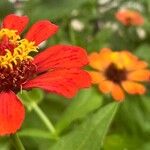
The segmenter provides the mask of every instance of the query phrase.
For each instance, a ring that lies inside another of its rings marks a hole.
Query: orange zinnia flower
[[[146,89],[142,84],[137,82],[146,81],[148,81],[150,76],[150,70],[146,69],[147,65],[147,63],[138,59],[138,58],[127,51],[116,52],[112,52],[111,49],[105,48],[104,48],[98,53],[93,53],[89,56],[90,66],[97,70],[98,71],[91,71],[89,72],[92,78],[92,82],[99,85],[99,88],[101,92],[106,93],[111,93],[113,98],[118,101],[119,101],[123,100],[125,96],[124,91],[124,89],[127,93],[132,94],[144,94],[146,90]]]
[[[115,16],[116,16],[117,20],[121,22],[123,24],[127,26],[133,25],[134,26],[138,26],[143,24],[144,23],[144,19],[139,12],[130,10],[121,10],[117,12]]]

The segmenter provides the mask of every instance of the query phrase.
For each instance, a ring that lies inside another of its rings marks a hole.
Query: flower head
[[[115,15],[118,21],[119,21],[123,24],[127,26],[138,26],[143,25],[144,21],[144,19],[139,12],[131,10],[121,10],[119,11],[115,14]]]
[[[80,88],[84,88],[90,86],[90,78],[89,74],[82,69],[88,62],[86,51],[82,48],[76,46],[60,45],[56,45],[49,48],[34,57],[31,56],[31,53],[38,52],[38,45],[43,41],[47,39],[55,33],[59,29],[56,25],[46,20],[41,20],[34,24],[23,38],[20,35],[22,31],[23,31],[29,20],[27,16],[17,16],[12,14],[5,17],[3,21],[2,27],[0,29],[0,85],[1,83],[0,92],[0,135],[10,134],[16,132],[20,127],[24,119],[25,111],[23,106],[19,99],[16,95],[21,89],[28,89],[32,88],[37,87],[41,88],[49,92],[54,92],[62,95],[69,98],[73,97]]]
[[[125,97],[124,89],[127,93],[132,94],[144,94],[146,90],[146,88],[140,83],[138,82],[148,81],[150,77],[150,70],[146,69],[147,67],[147,63],[138,59],[138,58],[129,52],[128,51],[114,52],[107,48],[103,48],[99,53],[92,53],[89,57],[90,62],[90,66],[97,70],[95,71],[91,71],[89,72],[92,78],[92,82],[95,84],[98,84],[100,91],[104,93],[111,93],[112,97],[116,100],[118,101],[122,101]]]

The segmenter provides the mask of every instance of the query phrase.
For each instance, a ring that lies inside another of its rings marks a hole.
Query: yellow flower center
[[[29,53],[33,52],[37,52],[38,47],[37,46],[36,47],[34,42],[31,42],[26,39],[21,39],[21,38],[17,33],[17,31],[13,30],[11,30],[3,28],[3,29],[0,30],[0,68],[8,68],[13,69],[13,66],[17,65],[17,63],[21,63],[19,62],[33,59],[30,55],[29,57]]]
[[[111,57],[112,63],[115,64],[118,69],[123,69],[124,68],[124,64],[122,62],[122,58],[118,52],[112,52]]]

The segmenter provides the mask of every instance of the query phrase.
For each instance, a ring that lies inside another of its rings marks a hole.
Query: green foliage
[[[42,90],[36,88],[34,89],[33,89],[29,91],[24,91],[26,90],[21,91],[18,95],[23,102],[27,107],[30,111],[32,108],[31,104],[32,102],[37,103],[41,102],[43,100],[44,96],[44,94]]]
[[[0,3],[0,18],[1,20],[4,16],[5,18],[5,15],[7,15],[11,13],[14,13],[12,12],[16,9],[14,9],[14,5],[11,3],[5,0],[1,0]]]
[[[95,113],[89,117],[79,126],[72,132],[69,134],[61,138],[50,150],[67,150],[65,149],[74,150],[92,150],[90,149],[96,150],[100,150],[103,144],[103,141],[106,134],[117,109],[118,103],[112,103],[100,109]]]
[[[148,54],[150,50],[150,45],[148,44],[143,44],[137,48],[135,54],[136,52],[136,55],[145,60],[149,62],[150,62],[150,55],[148,55]]]
[[[147,94],[140,96],[127,96],[125,101],[121,103],[115,118],[114,116],[118,104],[114,103],[109,104],[107,103],[113,100],[108,96],[105,100],[102,95],[96,88],[92,88],[81,90],[77,96],[71,100],[67,100],[66,98],[51,93],[49,94],[39,89],[34,89],[30,91],[21,91],[18,95],[27,109],[25,120],[21,129],[18,133],[22,140],[27,150],[110,150],[150,150],[150,86],[147,82]],[[87,49],[88,53],[95,52],[104,47],[109,47],[115,50],[128,50],[150,64],[150,0],[108,0],[105,2],[101,0],[36,0],[20,1],[19,5],[15,3],[11,3],[6,0],[2,0],[0,3],[0,17],[1,19],[8,14],[20,11],[24,14],[29,16],[31,24],[40,19],[48,19],[55,23],[59,26],[59,30],[57,34],[49,39],[45,46],[63,43],[63,44],[78,45]],[[135,10],[139,10],[145,19],[145,24],[140,27],[128,27],[124,26],[116,20],[115,13],[122,7],[127,7]],[[59,134],[59,138],[56,140],[41,121],[33,109],[33,104],[39,105],[43,111],[51,121]],[[9,140],[9,136],[0,138],[0,150],[14,150]],[[73,20],[77,20],[84,25],[82,30],[77,30],[72,24]],[[40,49],[41,52],[44,49]]]
[[[114,150],[121,150],[125,149],[130,150],[134,150],[138,149],[141,143],[140,140],[138,140],[133,137],[129,139],[129,137],[125,135],[121,134],[123,135],[117,134],[111,134],[111,135],[107,137],[105,141],[104,150],[111,150],[109,149]]]
[[[82,92],[74,99],[70,105],[66,110],[63,115],[58,122],[56,126],[57,132],[59,132],[59,133],[70,125],[73,121],[77,119],[81,119],[87,115],[94,110],[101,106],[102,102],[102,96],[100,96],[98,92],[93,89],[87,89]]]
[[[74,1],[66,0],[50,0],[52,1],[46,0],[33,0],[31,1],[26,2],[25,6],[24,10],[25,9],[26,14],[30,16],[35,19],[49,18],[50,19],[54,20],[54,19],[63,17],[69,13],[71,13],[72,10],[77,8],[86,1],[88,0],[81,0],[83,1],[79,0]],[[34,11],[31,10],[34,8]],[[39,11],[40,10],[42,11]]]

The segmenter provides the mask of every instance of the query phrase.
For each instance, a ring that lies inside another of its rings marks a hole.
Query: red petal
[[[17,96],[11,91],[7,92],[1,92],[0,95],[0,135],[3,135],[15,133],[21,126],[24,119],[25,113],[24,107],[23,106]]]
[[[29,20],[27,16],[18,16],[14,14],[9,14],[11,15],[6,16],[3,21],[3,28],[6,28],[16,30],[19,32],[17,33],[21,33],[23,31],[27,24]]]
[[[68,69],[64,69],[60,70],[56,70],[51,72],[48,72],[35,78],[35,79],[28,81],[24,86],[23,84],[23,88],[27,89],[30,88],[37,87],[42,88],[50,92],[54,92],[62,95],[68,98],[69,98],[73,97],[80,88],[85,88],[90,86],[90,77],[88,73],[82,70],[78,69],[72,69],[66,70]]]
[[[32,26],[28,32],[26,36],[27,39],[31,41],[33,41],[37,44],[35,45],[38,45],[43,41],[47,39],[54,34],[55,34],[58,29],[58,26],[57,26],[46,20],[41,20],[43,21],[39,21]]]
[[[56,45],[56,46],[51,47],[42,52],[36,56],[33,62],[34,63],[37,65],[38,72],[40,72],[44,71],[48,69],[61,68],[76,68],[81,67],[87,64],[88,63],[88,59],[87,56],[86,51],[82,48],[75,46],[60,45]]]

